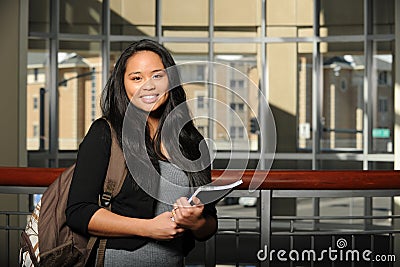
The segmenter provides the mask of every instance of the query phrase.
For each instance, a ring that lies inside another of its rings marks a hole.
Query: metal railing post
[[[272,190],[261,190],[260,193],[261,208],[260,211],[260,250],[264,250],[264,253],[267,253],[265,260],[260,262],[261,267],[270,267],[270,261],[268,253],[271,247],[271,218],[272,220],[271,212]]]
[[[216,265],[216,237],[215,235],[205,242],[205,267],[215,267]]]

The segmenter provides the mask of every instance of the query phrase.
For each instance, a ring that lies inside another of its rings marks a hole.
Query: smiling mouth
[[[151,95],[141,96],[140,98],[142,101],[143,102],[147,104],[151,104],[156,102],[158,100],[159,94],[153,94],[155,95]]]

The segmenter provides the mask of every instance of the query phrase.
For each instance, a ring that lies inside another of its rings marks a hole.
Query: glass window
[[[181,37],[185,38],[202,37],[208,37],[209,33],[208,32],[209,18],[208,1],[200,0],[193,0],[189,1],[183,0],[170,0],[167,2],[163,1],[161,15],[162,35],[166,37]]]
[[[365,58],[363,54],[363,43],[321,43],[323,67],[323,87],[322,92],[323,96],[322,111],[322,131],[321,149],[324,151],[362,151],[363,147],[363,115],[364,111],[363,90],[363,81],[365,65]]]
[[[65,33],[81,34],[98,35],[102,33],[102,29],[101,25],[102,21],[102,0],[88,0],[84,1],[72,0],[60,0],[60,32]]]
[[[327,37],[325,36],[340,35],[362,35],[364,32],[364,0],[354,0],[350,1],[344,0],[337,0],[333,1],[329,0],[321,0],[320,21],[320,36]]]
[[[204,107],[204,97],[205,96],[201,95],[197,97],[197,102],[198,100],[197,104],[197,108],[199,109],[203,109]]]
[[[29,2],[29,31],[30,33],[35,32],[49,32],[50,30],[50,0],[32,0],[27,2]]]
[[[380,0],[372,0],[372,8],[373,16],[372,14],[373,30],[373,34],[393,34],[394,32],[394,15],[395,11],[394,4],[394,0],[378,1]]]
[[[313,84],[312,75],[313,59],[312,52],[313,48],[311,43],[298,43],[297,52],[297,90],[298,94],[297,107],[297,146],[300,151],[311,151],[312,145],[312,135],[311,131],[312,127],[312,88]]]
[[[153,0],[142,1],[138,0],[110,0],[110,18],[111,22],[110,29],[112,35],[146,36],[155,36],[155,1]],[[170,7],[170,4],[165,5]]]
[[[191,112],[194,122],[197,128],[208,129],[210,120],[209,105],[209,96],[208,92],[209,88],[209,67],[207,63],[208,55],[208,43],[164,43],[164,45],[171,53],[177,65],[177,68],[180,74],[183,87],[186,93],[187,103]],[[203,132],[205,137],[208,137],[208,131],[204,130]]]
[[[38,137],[39,135],[39,129],[38,125],[33,125],[33,137]]]
[[[258,134],[250,132],[250,119],[255,116],[259,121],[258,108],[259,104],[258,102],[260,91],[258,86],[259,82],[259,72],[258,65],[260,62],[255,45],[247,44],[226,44],[220,43],[215,45],[215,57],[214,61],[218,63],[213,71],[215,84],[213,88],[215,103],[214,110],[215,118],[214,137],[215,144],[218,150],[234,150],[249,151],[258,149]],[[236,133],[240,127],[243,127],[243,140],[229,140],[225,129],[235,129],[235,137],[238,137],[239,132]]]
[[[229,130],[230,137],[231,139],[235,139],[236,137],[236,127],[234,126],[230,126],[230,132]]]
[[[35,96],[33,98],[33,108],[34,110],[38,109],[38,98],[39,97]]]
[[[206,69],[204,65],[201,65],[197,66],[197,79],[200,80],[204,80],[206,76]]]
[[[388,100],[387,96],[380,96],[378,100],[378,113],[386,114],[388,111]]]
[[[394,85],[393,80],[394,66],[393,62],[394,54],[393,50],[394,42],[374,42],[374,49],[372,71],[372,75],[375,79],[372,80],[372,98],[373,108],[372,115],[373,113],[372,126],[372,153],[393,153],[394,149],[394,137],[393,139],[394,131]]]
[[[28,45],[29,46],[27,58],[27,128],[27,150],[43,150],[48,149],[49,140],[48,139],[49,134],[48,130],[49,108],[49,80],[48,76],[49,70],[49,55],[48,42],[40,40],[29,40]]]
[[[244,127],[240,126],[238,128],[238,138],[239,138],[243,139],[244,137]]]
[[[36,68],[32,71],[34,71],[34,81],[38,81],[39,69]]]
[[[298,44],[294,43],[284,43],[280,44],[268,44],[266,57],[268,69],[269,104],[275,119],[277,135],[277,152],[297,152],[297,149],[310,149],[312,142],[310,128],[312,121],[312,48],[305,43]]]
[[[234,5],[231,0],[214,0],[214,33],[215,37],[256,37],[260,35],[261,19],[261,13],[259,12],[261,5],[261,0],[234,1]]]
[[[312,164],[311,160],[304,159],[298,158],[300,159],[295,159],[291,160],[287,159],[276,159],[273,161],[271,169],[289,170],[292,169],[311,170],[312,168]]]
[[[112,69],[123,50],[127,48],[131,42],[110,42],[110,75]]]
[[[312,105],[313,73],[320,73],[316,90],[321,90],[321,113],[319,119],[322,124],[320,146],[323,152],[361,152],[364,148],[364,142],[368,142],[369,153],[394,153],[394,115],[394,41],[389,41],[394,32],[394,0],[381,1],[375,0],[317,0],[250,0],[246,1],[214,0],[211,8],[208,0],[171,0],[167,1],[109,0],[110,25],[102,25],[104,0],[90,0],[82,2],[75,0],[59,0],[58,18],[60,34],[50,31],[58,27],[52,27],[51,0],[30,0],[29,5],[29,44],[27,74],[27,146],[28,150],[43,150],[49,147],[49,89],[55,81],[49,75],[58,74],[59,112],[59,148],[65,150],[75,150],[93,120],[99,116],[99,98],[103,82],[102,51],[107,52],[99,40],[110,41],[110,69],[131,40],[157,36],[157,3],[161,4],[159,12],[161,39],[172,54],[185,81],[184,88],[187,94],[188,104],[196,125],[206,137],[211,136],[214,148],[220,151],[243,151],[247,139],[252,151],[259,151],[259,138],[260,100],[267,99],[276,123],[278,153],[310,152],[312,148],[312,119],[314,110]],[[341,37],[340,43],[324,39],[320,46],[321,56],[318,68],[313,70],[313,44],[310,38],[300,42],[295,38],[314,37],[313,23],[316,11],[319,19],[318,35],[322,37]],[[372,114],[369,136],[371,140],[363,140],[364,120],[364,82],[366,70],[372,70],[368,75],[370,91],[368,107]],[[318,161],[322,169],[362,167],[361,157],[342,165],[323,154],[323,160]],[[293,164],[294,168],[311,168],[312,155],[308,154],[298,161],[286,159],[285,153],[274,167],[288,168],[285,163]],[[49,43],[42,38],[59,37],[58,66],[49,66]],[[372,40],[372,55],[365,55],[363,38],[364,34],[364,21],[371,22],[367,40]],[[266,40],[266,58],[261,58],[260,46]],[[101,29],[109,26],[111,36],[106,36]],[[371,12],[364,14],[364,3],[368,4]],[[213,36],[209,35],[210,18],[213,24]],[[379,37],[373,34],[383,34],[384,41],[373,41]],[[84,41],[71,41],[78,33]],[[367,67],[365,57],[372,58],[372,65]],[[259,37],[274,37],[273,42]],[[214,61],[215,65],[208,65],[203,61]],[[260,31],[265,20],[265,32]],[[374,163],[369,168],[381,168]],[[319,11],[313,4],[319,2]],[[267,73],[263,73],[262,66],[266,67]],[[265,10],[260,9],[265,1]],[[267,96],[261,94],[265,91],[269,92]],[[231,133],[235,138],[228,140]]]
[[[269,37],[309,37],[313,35],[313,2],[305,0],[268,0],[266,3],[266,35]]]
[[[386,162],[378,161],[380,162],[372,161],[369,163],[368,169],[375,170],[394,170],[394,163],[392,162]]]
[[[102,68],[100,52],[100,43],[94,42],[77,42],[61,41],[58,57],[58,73],[59,79],[58,83],[59,103],[59,150],[76,150],[93,121],[100,116],[99,103],[100,96],[102,89]]]
[[[329,160],[320,160],[319,163],[319,168],[322,170],[362,170],[363,168],[363,163],[359,161],[354,161],[350,159],[343,160],[331,159]]]

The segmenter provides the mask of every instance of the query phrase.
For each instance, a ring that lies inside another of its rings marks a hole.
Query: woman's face
[[[150,112],[155,110],[163,104],[164,104],[168,97],[168,77],[161,59],[158,54],[151,51],[139,51],[134,54],[127,60],[126,69],[124,76],[124,84],[127,95],[131,102],[138,108],[144,111]]]

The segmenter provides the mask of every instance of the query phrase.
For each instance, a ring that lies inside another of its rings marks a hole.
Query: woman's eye
[[[137,77],[132,77],[132,80],[135,81],[140,81],[141,79],[141,77],[135,76]]]
[[[161,74],[154,74],[153,77],[153,79],[160,79],[164,76]]]

